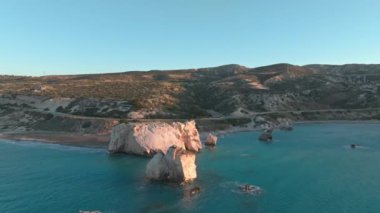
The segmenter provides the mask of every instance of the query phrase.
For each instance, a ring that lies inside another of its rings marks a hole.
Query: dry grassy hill
[[[21,96],[34,97],[39,97],[40,105],[49,100],[55,102],[55,109],[47,107],[46,111],[52,111],[69,114],[103,117],[130,118],[190,118],[247,115],[257,112],[269,112],[293,110],[307,110],[345,108],[347,109],[380,107],[380,65],[316,65],[298,66],[287,64],[277,64],[268,66],[255,68],[249,68],[238,65],[227,65],[218,67],[197,69],[164,71],[133,72],[87,75],[55,76],[32,77],[0,76],[0,92],[7,100]],[[27,102],[23,103],[42,110],[36,103]],[[0,104],[7,104],[4,98]],[[58,100],[64,100],[60,106]]]

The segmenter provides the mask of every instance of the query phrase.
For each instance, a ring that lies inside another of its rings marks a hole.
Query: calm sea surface
[[[199,179],[192,185],[201,187],[201,193],[191,198],[186,192],[186,187],[147,181],[144,177],[145,166],[149,159],[134,156],[120,155],[110,155],[104,150],[25,142],[0,141],[0,212],[77,212],[81,210],[99,210],[103,212],[261,212],[265,213],[278,212],[316,212],[376,213],[380,212],[380,124],[309,124],[297,125],[293,132],[275,132],[273,144],[263,144],[257,140],[259,132],[247,132],[231,134],[220,137],[218,145],[214,150],[206,148],[198,155],[197,162]],[[238,186],[247,183],[262,187],[262,193],[257,195],[241,193]],[[357,149],[350,149],[348,144],[356,143],[362,146]]]

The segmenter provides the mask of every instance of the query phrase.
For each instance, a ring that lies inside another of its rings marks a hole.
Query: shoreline
[[[380,120],[315,120],[311,121],[295,121],[292,123],[297,124],[380,124]]]
[[[64,132],[44,131],[24,132],[12,131],[14,132],[6,132],[0,133],[0,139],[10,140],[17,141],[27,141],[45,143],[52,144],[56,144],[79,147],[98,148],[102,148],[107,149],[108,144],[110,139],[110,134],[97,135],[97,134],[72,133]],[[380,120],[314,120],[312,121],[298,121],[292,122],[296,125],[309,124],[380,124]],[[199,131],[201,141],[204,141],[209,133],[213,133],[219,137],[223,135],[241,132],[262,131],[258,128],[246,127],[234,127],[223,130],[203,131]]]
[[[294,121],[293,123],[294,125],[311,124],[380,124],[380,120],[314,120],[312,121]],[[201,132],[202,134],[215,133],[217,136],[227,134],[241,132],[259,131],[263,131],[259,128],[243,127],[233,127],[225,130],[221,130],[207,131]]]
[[[0,133],[0,139],[10,140],[17,141],[27,141],[44,143],[51,144],[58,144],[63,145],[80,147],[97,148],[107,148],[110,136],[111,135],[103,135],[87,134],[73,133],[42,131],[44,132],[38,131],[34,132],[14,132]]]

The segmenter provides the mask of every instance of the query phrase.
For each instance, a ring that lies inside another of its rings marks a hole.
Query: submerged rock
[[[242,192],[253,194],[257,194],[261,193],[262,189],[260,187],[248,184],[245,184],[238,187],[242,190]]]
[[[218,140],[217,136],[216,136],[211,133],[209,133],[206,140],[205,145],[210,146],[215,146],[217,142],[217,138]]]
[[[194,187],[191,187],[184,189],[184,198],[186,199],[190,199],[195,196],[201,193],[201,188],[197,186],[192,186]]]
[[[174,145],[183,149],[186,150],[197,152],[202,148],[198,131],[197,132],[195,121],[190,121],[184,123],[176,122],[170,123],[172,124],[162,122],[142,123],[138,123],[120,124],[114,127],[112,131],[111,138],[108,149],[111,153],[119,152],[151,156],[156,153],[161,152],[166,153],[169,148]]]
[[[269,130],[265,130],[259,137],[259,140],[265,142],[271,142],[272,140],[272,129],[267,129]]]
[[[197,155],[193,152],[190,152],[183,149],[181,147],[171,146],[168,150],[166,155],[161,152],[155,154],[153,158],[148,162],[146,169],[146,176],[151,179],[158,180],[175,182],[179,183],[188,182],[193,180],[197,177],[195,160]]]
[[[198,186],[191,188],[190,191],[190,196],[193,196],[199,193],[200,193],[201,190],[200,187],[196,187]]]

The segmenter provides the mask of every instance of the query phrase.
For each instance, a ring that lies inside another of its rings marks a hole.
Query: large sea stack
[[[170,147],[174,145],[177,147],[187,151],[198,152],[202,147],[199,134],[196,128],[195,121],[190,121],[183,123],[179,122],[167,123],[161,122],[139,123],[120,124],[114,127],[112,131],[111,138],[108,149],[111,153],[117,153],[117,152],[141,155],[150,156],[160,152],[165,154]]]
[[[172,145],[168,150],[166,154],[159,152],[148,162],[146,169],[146,176],[151,179],[157,180],[174,182],[181,183],[188,182],[193,180],[197,177],[195,160],[197,155],[193,152],[187,151],[179,147]]]

